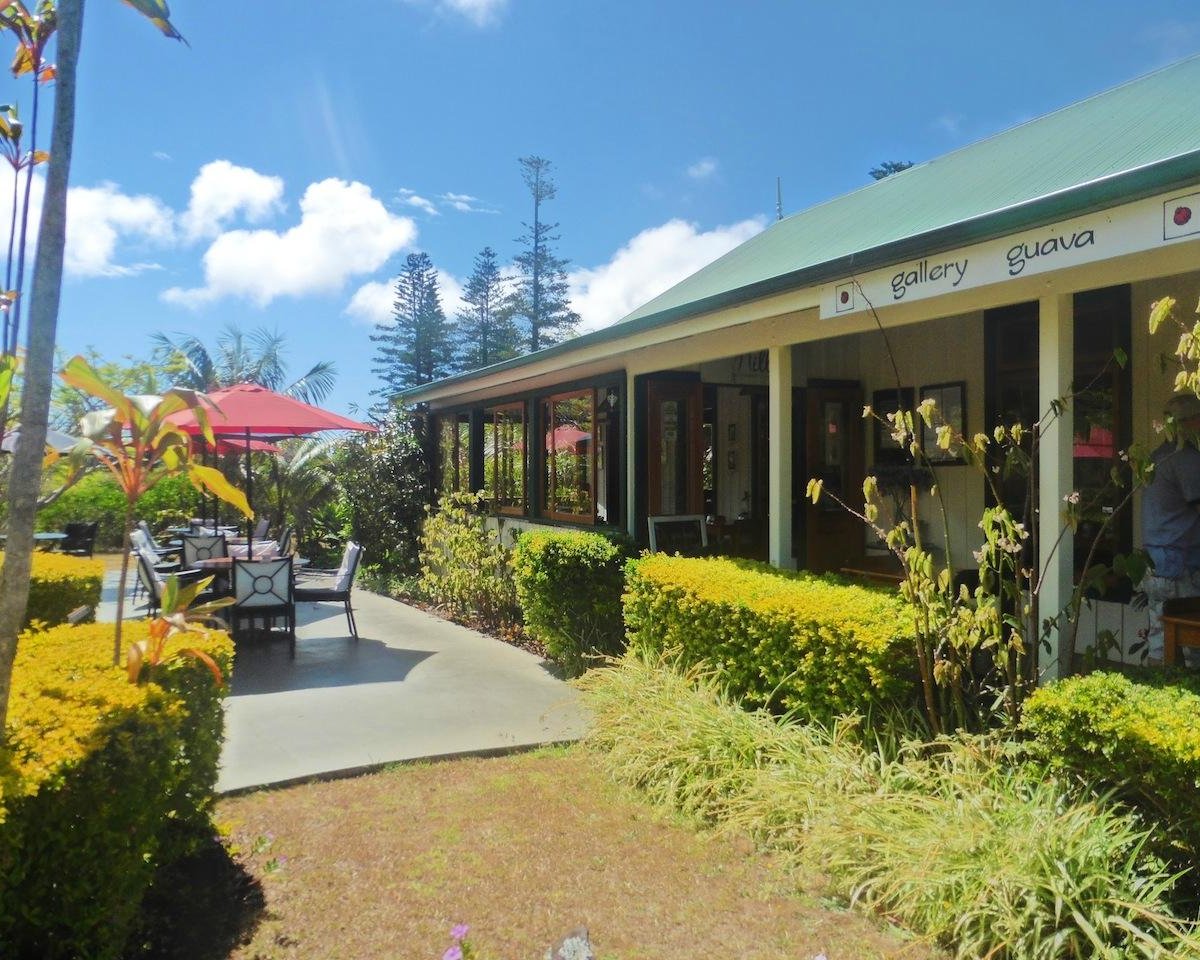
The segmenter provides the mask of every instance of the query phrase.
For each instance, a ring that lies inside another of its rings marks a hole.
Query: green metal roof
[[[416,400],[428,390],[570,352],[707,311],[787,290],[843,278],[847,273],[882,266],[1126,202],[1200,180],[1200,56],[1193,57],[783,219],[612,325],[533,354],[404,392],[403,396]]]

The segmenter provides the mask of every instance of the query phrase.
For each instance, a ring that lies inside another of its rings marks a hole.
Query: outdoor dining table
[[[67,539],[67,535],[65,532],[53,531],[44,531],[42,532],[34,532],[33,537],[35,543],[48,549],[51,549],[60,542]],[[7,533],[0,533],[0,542],[5,542],[7,539]]]

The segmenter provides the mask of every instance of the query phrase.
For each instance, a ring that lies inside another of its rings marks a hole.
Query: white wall
[[[966,382],[967,434],[983,430],[984,360],[983,315],[981,311],[888,330],[888,340],[903,387],[912,387],[915,397],[923,385],[961,380]],[[804,386],[813,378],[857,380],[861,383],[865,402],[870,404],[873,391],[895,389],[896,375],[881,333],[873,331],[793,347],[797,386]],[[934,470],[951,534],[952,559],[956,569],[973,566],[971,552],[980,545],[977,525],[984,506],[984,482],[975,469],[967,466],[942,466]],[[940,507],[932,496],[923,495],[920,506],[927,543],[939,550],[945,548]],[[867,473],[875,462],[872,425],[865,423]],[[866,538],[871,548],[879,545],[872,534]]]

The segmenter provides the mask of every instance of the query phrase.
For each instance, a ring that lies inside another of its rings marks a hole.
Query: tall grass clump
[[[595,717],[587,742],[618,779],[641,788],[655,802],[706,820],[719,829],[745,832],[807,872],[817,871],[846,899],[884,914],[948,948],[955,957],[1000,960],[1057,960],[1061,958],[1200,958],[1200,943],[1190,925],[1172,914],[1171,897],[1177,877],[1146,850],[1147,835],[1134,819],[1103,801],[1071,802],[1055,784],[1011,761],[1002,746],[977,738],[946,739],[924,744],[872,740],[852,717],[826,727],[744,710],[725,696],[702,667],[676,670],[666,658],[629,655],[615,669],[590,673],[580,681]]]

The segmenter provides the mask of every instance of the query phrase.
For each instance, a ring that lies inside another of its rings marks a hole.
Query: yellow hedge
[[[1171,854],[1192,863],[1200,852],[1200,697],[1181,686],[1140,684],[1120,674],[1100,672],[1085,676],[1072,677],[1040,687],[1026,702],[1022,722],[1029,753],[1052,769],[1101,786],[1140,810],[1161,827],[1154,837],[1177,846]]]
[[[91,624],[29,633],[21,638],[15,664],[6,739],[0,750],[0,955],[55,957],[120,957],[155,868],[189,849],[196,829],[206,824],[213,795],[222,730],[221,697],[225,694],[203,667],[185,660],[154,669],[148,683],[130,685],[123,667],[111,666],[113,624]],[[196,646],[213,655],[228,677],[233,645],[225,633],[213,632],[172,639],[167,646]],[[126,643],[147,637],[146,623],[126,623]]]
[[[101,560],[54,553],[38,552],[33,555],[30,584],[30,593],[25,622],[27,626],[36,622],[48,627],[65,623],[69,614],[80,606],[88,606],[94,610],[100,602],[105,567]],[[0,564],[4,556],[0,552]]]
[[[801,572],[781,571],[762,564],[723,558],[690,558],[654,554],[628,565],[624,609],[630,644],[660,650],[677,649],[688,663],[704,661],[715,667],[730,693],[751,705],[780,710],[797,709],[808,716],[823,719],[867,709],[876,704],[908,699],[913,691],[913,656],[904,604],[896,594]]]

